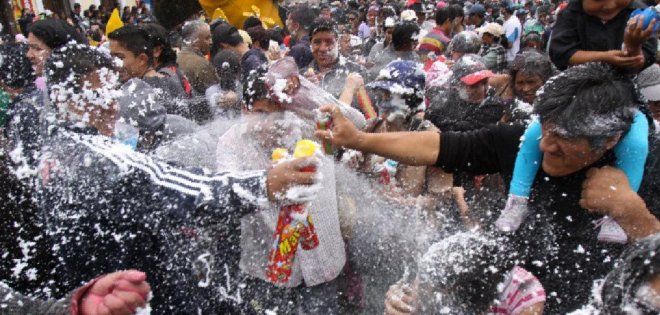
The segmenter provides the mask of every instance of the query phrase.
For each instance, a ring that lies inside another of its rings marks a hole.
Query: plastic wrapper
[[[274,95],[281,103],[285,104],[285,108],[295,113],[304,119],[311,121],[315,119],[316,115],[315,110],[324,105],[332,105],[337,106],[345,117],[353,122],[358,129],[362,129],[366,124],[365,117],[357,110],[341,102],[324,90],[299,74],[299,70],[293,58],[288,57],[279,60],[272,64],[266,75],[266,82],[273,90]],[[293,76],[297,77],[300,83],[295,90],[287,94],[284,90],[288,80]]]

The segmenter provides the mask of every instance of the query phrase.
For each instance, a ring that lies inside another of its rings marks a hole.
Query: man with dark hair
[[[270,40],[270,37],[267,31],[260,25],[251,27],[246,30],[252,40],[252,48],[260,49],[264,53],[268,52]]]
[[[515,14],[514,16],[515,8],[514,3],[505,2],[501,10],[502,16],[504,19],[504,23],[503,25],[508,44],[507,49],[507,62],[512,62],[515,56],[520,49],[521,40],[523,31],[521,22]]]
[[[268,60],[264,52],[258,48],[251,48],[244,41],[235,27],[227,24],[223,24],[216,27],[213,32],[213,46],[212,53],[217,53],[218,50],[223,49],[228,49],[234,51],[241,59],[241,66],[243,77],[247,76],[251,71],[268,62]]]
[[[612,189],[590,189],[591,185],[607,180],[612,176],[608,168],[614,161],[612,149],[630,127],[640,102],[634,84],[628,76],[602,64],[590,63],[571,68],[548,82],[538,96],[534,109],[543,124],[543,136],[539,147],[543,153],[542,167],[535,181],[530,203],[537,214],[515,233],[506,237],[506,242],[516,249],[509,252],[526,269],[538,277],[548,293],[546,308],[547,314],[565,314],[577,305],[587,304],[590,290],[585,290],[584,284],[603,277],[612,267],[612,263],[623,249],[622,245],[597,242],[595,230],[583,228],[605,214],[616,219],[631,238],[657,230],[657,212],[650,212],[640,199],[654,206],[658,201],[658,170],[657,155],[650,155],[643,183],[637,196],[626,183],[616,182]],[[501,173],[506,182],[510,181],[524,126],[512,126],[498,125],[471,132],[430,132],[367,134],[358,131],[330,106],[320,110],[333,113],[333,131],[316,131],[317,136],[331,140],[336,145],[370,152],[408,164],[419,165],[435,165],[449,172],[466,172],[474,174]]]
[[[205,57],[211,51],[211,33],[209,25],[201,21],[195,21],[186,22],[182,28],[181,34],[183,41],[183,47],[177,57],[177,62],[181,70],[188,79],[196,95],[205,95],[206,88],[218,83],[218,79],[214,68]]]
[[[231,49],[236,53],[241,56],[249,50],[249,46],[245,43],[243,39],[240,35],[237,28],[229,24],[222,23],[214,27],[212,34],[212,38],[211,55],[215,56],[220,49]]]
[[[475,4],[468,10],[468,17],[467,24],[470,30],[474,30],[483,26],[487,22],[486,17],[486,10],[484,6],[480,4]]]
[[[291,35],[289,45],[291,52],[297,51],[294,57],[299,68],[306,67],[312,59],[312,53],[310,47],[310,29],[316,17],[316,14],[310,6],[306,4],[300,4],[293,8],[286,21],[286,27],[290,34]]]
[[[421,30],[415,22],[410,21],[406,22],[397,23],[394,27],[391,44],[379,55],[372,60],[374,64],[368,71],[367,81],[373,80],[385,66],[396,59],[416,61],[419,61],[419,57],[415,50],[417,43],[417,36]]]
[[[449,35],[451,35],[453,24],[453,20],[449,7],[444,7],[436,10],[435,17],[436,26],[424,37],[420,40],[419,51],[428,53],[432,52],[437,56],[441,56],[445,51],[450,41]]]
[[[344,59],[339,53],[339,49],[338,36],[335,23],[333,21],[322,18],[318,18],[310,27],[311,49],[313,60],[308,67],[299,69],[303,75],[311,81],[316,83],[322,88],[327,91],[336,98],[340,98],[346,79],[350,73],[363,73],[364,69],[360,65]],[[355,101],[355,106],[359,106]]]

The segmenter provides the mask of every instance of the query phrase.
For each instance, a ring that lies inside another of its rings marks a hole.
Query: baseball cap
[[[486,12],[485,8],[483,5],[479,4],[475,4],[468,10],[469,15],[477,15],[484,16]]]
[[[490,34],[496,37],[499,37],[505,34],[504,28],[501,25],[497,23],[491,22],[492,23],[488,23],[481,27],[475,30],[482,36],[485,32],[486,33]]]
[[[452,68],[452,82],[455,82],[459,80],[465,84],[470,86],[482,81],[495,75],[492,71],[488,70],[480,56],[473,54],[467,54],[462,57],[456,62]]]
[[[660,101],[660,66],[655,63],[639,73],[638,78],[637,77],[640,91],[645,98],[650,101]]]

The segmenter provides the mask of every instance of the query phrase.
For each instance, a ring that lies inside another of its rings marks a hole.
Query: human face
[[[488,45],[490,45],[494,43],[494,36],[488,33],[484,33],[482,36],[482,43]]]
[[[292,19],[290,15],[289,16],[286,21],[286,26],[289,33],[294,34],[299,29],[300,25]]]
[[[426,19],[426,14],[423,12],[416,12],[417,20],[418,24],[420,25],[424,23]]]
[[[43,67],[46,60],[50,55],[52,51],[44,42],[35,36],[30,32],[27,39],[28,43],[28,48],[27,57],[30,61],[37,77],[43,75]]]
[[[385,30],[384,43],[385,45],[389,45],[390,42],[391,44],[392,38],[392,37],[394,29],[395,28],[391,27]]]
[[[78,83],[79,90],[65,89],[57,85],[53,85],[50,96],[51,100],[55,103],[59,111],[60,117],[71,124],[82,127],[92,127],[98,130],[103,135],[109,136],[113,135],[114,125],[118,117],[116,98],[120,96],[121,92],[117,87],[118,78],[116,72],[111,69],[104,68],[99,70],[95,70],[82,75]]]
[[[595,17],[599,18],[601,21],[606,22],[611,20],[617,15],[626,7],[633,1],[631,0],[583,0],[582,2],[583,10],[588,14]]]
[[[463,100],[468,102],[472,104],[479,104],[483,101],[486,96],[487,88],[487,81],[489,81],[485,79],[481,81],[470,86],[461,82],[458,87],[459,97]]]
[[[376,103],[379,110],[379,114],[381,118],[391,123],[400,123],[404,121],[406,117],[410,114],[410,109],[405,102],[404,98],[399,94],[393,94],[385,90],[378,89],[373,92],[376,96]]]
[[[370,11],[367,15],[367,20],[369,25],[374,25],[375,23],[376,17],[378,13],[375,11]]]
[[[271,99],[261,99],[253,102],[252,108],[250,112],[253,113],[267,113],[280,112],[284,111],[284,107],[279,103]]]
[[[340,37],[339,43],[340,47],[340,53],[344,56],[348,56],[351,54],[352,50],[351,43],[350,44],[351,39],[351,35],[349,34],[342,34]]]
[[[321,12],[321,16],[326,19],[331,19],[332,15],[331,17],[331,10],[328,8],[324,8]]]
[[[648,104],[650,110],[653,116],[654,120],[660,122],[660,101],[649,101]]]
[[[355,25],[357,21],[357,17],[355,15],[351,14],[347,15],[347,20],[349,24],[354,26]]]
[[[198,51],[204,55],[208,54],[210,52],[212,43],[212,38],[210,29],[210,25],[203,25],[199,30],[197,39],[194,44],[194,46]]]
[[[476,14],[470,14],[468,18],[467,24],[470,25],[478,25],[480,21],[480,17]]]
[[[536,97],[536,93],[538,90],[544,83],[540,76],[536,75],[531,75],[523,71],[518,71],[516,74],[514,84],[514,91],[517,97],[529,104],[533,104]]]
[[[122,61],[122,65],[119,70],[120,81],[125,82],[132,78],[141,78],[149,70],[148,61],[148,57],[143,53],[137,56],[132,52],[127,49],[118,41],[114,40],[109,40],[111,55],[121,60]]]
[[[542,136],[539,147],[543,154],[542,168],[549,176],[567,176],[593,164],[601,158],[607,150],[611,149],[618,142],[619,136],[616,136],[609,139],[604,148],[600,149],[593,149],[587,138],[581,137],[564,137],[554,130],[554,124],[548,123],[544,123],[542,127]]]
[[[338,50],[338,46],[336,42],[336,35],[331,32],[321,31],[323,32],[318,32],[313,35],[311,41],[311,48],[313,57],[316,62],[320,68],[328,68],[335,64],[337,61],[339,51]]]

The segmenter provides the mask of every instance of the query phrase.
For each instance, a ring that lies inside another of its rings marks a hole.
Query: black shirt
[[[564,314],[588,303],[593,280],[604,278],[612,268],[612,264],[624,249],[624,245],[597,242],[598,229],[594,229],[592,222],[603,217],[588,212],[579,206],[581,187],[590,166],[569,176],[553,177],[545,174],[541,168],[537,173],[530,198],[530,207],[531,213],[517,232],[512,235],[510,240],[518,255],[522,266],[537,276],[545,288],[547,297],[545,309],[548,314]],[[475,131],[458,133],[446,132],[441,134],[440,153],[436,165],[448,172],[470,172],[476,174],[490,174],[500,172],[508,185],[511,179],[521,137],[525,130],[523,126],[513,126],[497,125]],[[640,193],[651,211],[655,210],[658,196],[658,146],[652,144]],[[591,166],[596,167],[613,164],[615,156],[610,152]]]
[[[581,1],[572,0],[564,10],[559,13],[551,38],[549,53],[551,59],[558,69],[563,70],[569,66],[569,60],[578,50],[593,51],[600,51],[617,50],[622,48],[625,30],[629,17],[633,10],[644,5],[634,1],[611,20],[604,24],[596,17],[589,15],[583,10]],[[642,45],[646,67],[656,62],[657,39],[653,36]]]

